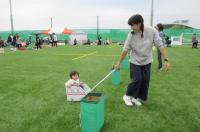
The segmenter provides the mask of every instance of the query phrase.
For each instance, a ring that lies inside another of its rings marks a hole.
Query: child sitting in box
[[[84,83],[79,81],[79,75],[78,71],[74,71],[70,72],[70,78],[65,84],[66,89],[67,101],[79,101],[88,94],[91,90],[89,86]]]

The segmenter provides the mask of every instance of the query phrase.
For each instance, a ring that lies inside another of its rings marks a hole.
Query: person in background
[[[162,24],[161,25],[160,23],[155,26],[155,27],[159,33],[160,38],[162,39],[163,45],[164,47],[165,42],[166,44],[165,39],[165,35],[163,31],[164,28]],[[162,55],[160,50],[159,49],[158,47],[157,49],[157,53],[158,65],[157,70],[158,72],[161,71],[163,66],[162,65]]]
[[[13,38],[12,45],[16,47],[17,46],[16,41],[17,43],[17,38],[18,34],[15,34]]]
[[[29,35],[26,43],[26,46],[28,46],[32,44],[32,37],[33,36]]]
[[[21,40],[18,34],[16,36],[16,45],[18,48],[22,47]]]
[[[165,39],[167,47],[171,47],[171,41],[168,35],[167,37],[166,35]]]
[[[69,42],[68,39],[65,39],[65,45],[68,45]]]
[[[0,35],[0,48],[3,48],[4,46],[4,42],[2,38],[1,37]]]
[[[50,43],[52,47],[54,46],[53,39],[53,35],[51,34],[49,34],[48,41],[49,45]]]
[[[98,37],[97,45],[101,45],[102,43],[102,39],[100,35]]]
[[[57,36],[54,32],[53,34],[53,46],[56,46],[57,48]]]
[[[90,39],[88,39],[87,42],[88,45],[92,44],[91,43]]]
[[[38,51],[39,47],[41,50],[41,41],[38,34],[36,34],[36,48]]]
[[[77,39],[75,37],[74,41],[74,45],[77,45]]]
[[[13,41],[13,37],[12,34],[9,34],[8,39],[7,37],[7,41],[8,45],[11,45]]]
[[[192,48],[198,48],[198,42],[195,32],[192,37]]]

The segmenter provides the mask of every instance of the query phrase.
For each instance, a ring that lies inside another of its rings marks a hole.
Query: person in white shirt
[[[53,46],[56,46],[57,48],[57,43],[58,39],[57,41],[57,36],[54,32],[53,35]]]

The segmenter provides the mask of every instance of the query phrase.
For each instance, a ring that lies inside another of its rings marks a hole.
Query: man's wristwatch
[[[168,62],[170,60],[167,58],[165,58],[164,61]]]

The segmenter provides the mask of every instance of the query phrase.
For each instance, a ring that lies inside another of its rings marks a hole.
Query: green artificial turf
[[[69,72],[72,70],[78,70],[80,73],[80,80],[86,83],[91,87],[93,86],[111,71],[112,64],[116,63],[122,49],[122,46],[60,46],[57,48],[45,48],[41,50],[27,50],[23,52],[13,52],[6,48],[6,54],[0,54],[0,132],[80,132],[80,126],[79,120],[80,105],[76,102],[67,102],[66,100],[64,83],[69,79]],[[178,47],[167,48],[167,52],[172,68],[169,72],[157,72],[156,50],[154,53],[154,62],[152,65],[151,77],[148,101],[142,107],[126,107],[123,101],[122,97],[126,90],[127,85],[129,81],[129,70],[121,70],[121,84],[116,86],[111,84],[111,76],[96,88],[96,92],[104,93],[105,99],[105,122],[101,132],[196,132],[200,131],[200,87],[199,83],[200,79],[200,49],[192,49],[190,46],[176,46]]]

